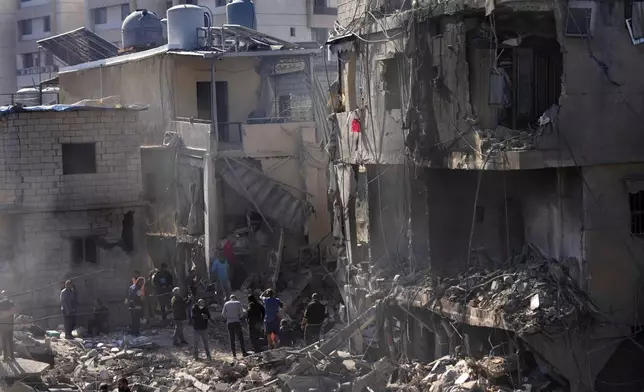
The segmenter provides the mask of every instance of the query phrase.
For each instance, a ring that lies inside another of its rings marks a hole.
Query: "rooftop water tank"
[[[206,9],[195,5],[184,4],[175,6],[167,10],[168,45],[170,49],[191,50],[197,49],[201,46],[200,41],[205,36],[205,32],[199,32],[198,29],[208,27],[206,21],[210,19]]]
[[[238,25],[256,30],[256,16],[254,3],[250,0],[233,0],[226,5],[227,24]]]
[[[124,49],[134,48],[135,49],[147,49],[157,47],[164,44],[163,30],[163,26],[157,15],[150,11],[144,9],[133,12],[125,18],[122,24],[122,43]]]

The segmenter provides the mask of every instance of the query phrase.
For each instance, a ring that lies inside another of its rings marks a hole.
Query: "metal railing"
[[[51,73],[58,72],[59,69],[57,65],[51,65],[47,66],[38,66],[20,69],[17,70],[17,74],[20,76],[27,75],[34,75]]]

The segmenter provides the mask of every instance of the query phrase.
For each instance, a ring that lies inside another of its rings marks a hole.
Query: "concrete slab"
[[[23,378],[29,376],[36,376],[41,374],[51,366],[46,363],[31,360],[22,358],[16,358],[15,360],[8,362],[0,362],[0,379],[13,378]]]

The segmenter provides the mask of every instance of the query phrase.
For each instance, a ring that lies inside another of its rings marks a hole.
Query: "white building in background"
[[[258,31],[285,40],[295,42],[302,42],[313,41],[322,43],[326,40],[328,33],[337,17],[337,0],[255,0]],[[146,9],[155,13],[161,18],[165,18],[166,10],[177,4],[194,4],[208,7],[213,13],[216,27],[226,23],[226,0],[90,0],[85,0],[85,26],[107,40],[120,47],[121,39],[121,23],[130,12],[139,9]]]
[[[0,64],[0,81],[2,89],[1,94],[10,94],[21,88],[36,86],[42,81],[56,76],[59,65],[55,59],[44,51],[39,50],[37,41],[44,38],[81,27],[84,23],[83,0],[5,0],[10,14],[0,27],[3,39],[13,39],[16,45],[3,44]],[[13,56],[14,70],[9,70],[9,56]],[[15,85],[10,83],[10,72],[16,78]],[[4,48],[8,50],[14,49],[5,53]]]

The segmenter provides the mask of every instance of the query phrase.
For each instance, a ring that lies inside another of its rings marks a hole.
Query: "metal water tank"
[[[226,5],[227,24],[238,25],[256,30],[256,12],[254,3],[250,0],[233,0]]]
[[[167,43],[167,18],[162,18],[161,21],[163,29],[163,36],[166,43]]]
[[[163,26],[160,20],[156,14],[145,9],[134,11],[125,18],[122,24],[122,43],[124,49],[132,48],[137,49],[145,49],[157,47],[164,44],[163,30]]]
[[[206,9],[195,5],[184,4],[175,6],[167,10],[168,47],[171,49],[190,50],[194,50],[200,47],[200,36],[203,38],[204,33],[199,33],[197,29],[206,27],[206,20],[210,20]]]

